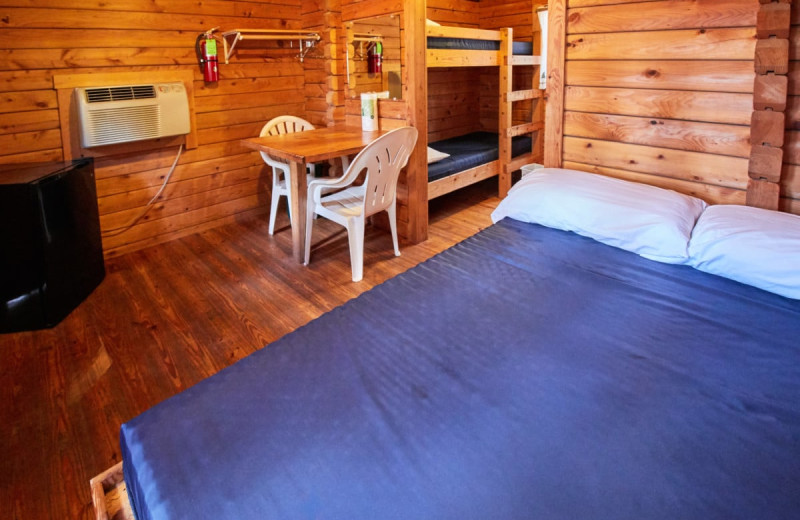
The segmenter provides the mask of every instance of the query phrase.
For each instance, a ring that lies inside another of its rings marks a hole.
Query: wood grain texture
[[[255,136],[266,121],[279,114],[305,115],[304,68],[294,57],[297,50],[278,46],[243,46],[228,65],[220,65],[221,81],[214,85],[203,84],[193,49],[196,35],[217,25],[228,28],[301,29],[301,0],[268,0],[255,2],[134,0],[115,2],[82,2],[77,0],[35,1],[4,2],[0,24],[8,42],[0,52],[0,157],[4,163],[58,160],[72,153],[61,148],[65,138],[69,143],[75,134],[72,128],[54,124],[59,111],[68,111],[69,92],[59,97],[53,85],[57,76],[100,78],[123,73],[131,83],[147,83],[175,70],[188,75],[187,85],[194,91],[197,149],[184,152],[173,177],[177,185],[170,187],[142,222],[120,236],[110,237],[104,243],[107,256],[162,241],[265,211],[269,186],[254,169],[259,163],[257,153],[242,161],[245,150],[238,144],[239,138]],[[177,152],[179,140],[104,147],[96,165],[102,227],[107,232],[141,209],[162,180]]]
[[[632,89],[609,87],[584,87],[568,86],[565,90],[565,106],[567,110],[585,112],[591,112],[674,119],[703,122],[712,122],[745,125],[749,123],[752,112],[752,96],[747,94],[702,92],[678,90]]]
[[[675,150],[670,149],[572,137],[564,137],[564,160],[640,172],[738,189],[744,189],[746,186],[748,159]]]
[[[671,119],[636,117],[573,112],[566,112],[565,117],[565,135],[599,139],[691,151],[703,152],[742,157],[748,157],[750,152],[749,136],[749,127],[743,126],[693,122]]]
[[[748,170],[749,178],[746,204],[753,206],[776,210],[780,207],[780,190],[784,153],[781,147],[783,143],[783,129],[789,91],[789,38],[791,34],[791,4],[783,2],[762,2],[759,5],[756,24],[756,33],[758,40],[754,61],[755,76],[753,91],[752,144]]]
[[[568,61],[566,67],[566,83],[571,86],[594,86],[636,88],[649,88],[702,91],[749,93],[753,91],[754,74],[752,61],[695,60],[687,61],[617,61],[610,63],[603,61]]]
[[[564,114],[566,99],[566,89],[568,85],[565,73],[566,63],[566,51],[567,17],[566,0],[554,0],[548,3],[548,15],[547,96],[548,106],[545,117],[546,136],[544,146],[544,167],[561,167],[563,158],[564,120]]]
[[[670,0],[646,2],[633,8],[625,2],[607,1],[595,2],[593,7],[583,7],[570,8],[567,14],[569,21],[568,33],[597,33],[629,31],[633,32],[696,28],[733,27],[754,27],[759,4],[753,1],[729,0],[699,1],[693,0]]]
[[[567,0],[566,19],[563,156],[565,163],[600,173],[663,185],[674,185],[686,193],[701,193],[706,200],[743,202],[749,179],[748,162],[751,156],[751,125],[754,103],[781,109],[778,97],[790,88],[779,79],[757,80],[755,70],[777,71],[774,58],[798,53],[796,44],[774,41],[762,46],[756,60],[758,2],[674,0]],[[782,141],[780,121],[765,118],[754,121],[758,143]],[[800,119],[800,103],[791,104],[785,125],[790,128]],[[771,8],[783,12],[785,7]]]
[[[722,59],[752,60],[754,51],[755,41],[755,29],[751,27],[738,28],[696,29],[642,32],[636,36],[636,46],[629,45],[631,36],[629,32],[571,35],[567,37],[567,60],[615,60],[623,57],[627,60],[693,60],[700,56],[705,60]],[[619,51],[625,49],[624,54]]]
[[[2,399],[0,439],[0,519],[62,519],[85,520],[93,519],[89,479],[120,461],[119,425],[331,309],[490,225],[490,213],[497,205],[495,182],[487,181],[433,201],[430,205],[429,240],[416,246],[401,242],[402,257],[394,257],[388,232],[368,226],[365,244],[364,281],[352,284],[347,239],[342,228],[321,218],[314,226],[315,256],[309,268],[293,262],[287,214],[279,214],[276,235],[268,236],[266,214],[107,260],[107,277],[84,303],[53,329],[0,336],[0,395]],[[98,371],[108,359],[107,371]]]
[[[750,179],[748,183],[746,203],[748,206],[752,206],[770,210],[778,210],[780,202],[780,184],[765,179]]]
[[[591,172],[631,181],[638,182],[672,190],[699,198],[711,204],[744,204],[746,199],[746,191],[742,189],[736,189],[702,183],[654,174],[633,171],[622,169],[576,162],[565,161],[564,167],[583,171]]]
[[[405,176],[401,176],[401,183],[406,189],[397,193],[399,209],[407,212],[408,220],[398,225],[400,229],[405,229],[404,236],[414,243],[425,240],[428,235],[429,219],[429,209],[427,201],[427,158],[426,137],[428,133],[427,113],[428,103],[428,92],[426,59],[425,55],[426,41],[425,25],[426,13],[426,0],[408,0],[403,3],[402,25],[404,33],[403,59],[407,65],[403,82],[404,92],[403,97],[409,106],[407,123],[417,129],[420,136],[410,157]]]

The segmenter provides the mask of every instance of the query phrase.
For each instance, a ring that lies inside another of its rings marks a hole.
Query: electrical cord
[[[161,195],[166,187],[176,167],[183,150],[184,145],[181,142],[177,155],[174,160],[170,169],[157,193],[155,194],[145,206],[139,215],[135,217],[132,221],[124,226],[108,230],[105,230],[100,234],[104,237],[110,237],[119,235],[128,230],[138,223],[149,211],[155,202]]]

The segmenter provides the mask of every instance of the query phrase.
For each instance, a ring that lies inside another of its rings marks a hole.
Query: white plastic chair
[[[304,264],[309,264],[313,216],[318,215],[327,218],[345,227],[348,233],[351,260],[352,278],[355,283],[363,278],[364,231],[366,218],[384,210],[388,213],[392,238],[396,257],[400,255],[396,227],[396,187],[399,173],[405,167],[417,140],[418,132],[414,127],[403,127],[389,132],[370,143],[355,158],[342,178],[331,180],[312,180],[309,185]],[[351,186],[361,173],[366,170],[366,176],[363,185]],[[346,188],[324,196],[323,191]]]
[[[273,169],[272,190],[269,225],[268,231],[270,235],[274,234],[275,219],[280,197],[286,196],[289,209],[290,224],[292,221],[290,191],[287,181],[289,174],[289,165],[271,157],[264,152],[260,152],[263,159]],[[278,135],[315,129],[312,124],[301,118],[294,116],[279,116],[271,120],[264,125],[259,135],[261,137],[269,135]],[[312,179],[313,175],[307,174],[307,182]]]

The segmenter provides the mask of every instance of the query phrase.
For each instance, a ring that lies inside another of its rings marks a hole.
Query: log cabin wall
[[[691,0],[626,1],[614,0],[558,0],[551,3],[551,42],[558,39],[558,23],[553,23],[554,7],[566,5],[565,22],[563,118],[548,114],[548,131],[563,123],[563,141],[548,142],[549,163],[649,183],[698,196],[712,203],[744,203],[748,179],[749,127],[753,104],[755,29],[758,0],[720,0],[708,3]],[[551,70],[551,79],[561,74]]]
[[[184,152],[166,190],[144,219],[128,231],[103,239],[107,256],[141,248],[238,219],[267,211],[269,175],[259,155],[242,148],[239,139],[257,135],[265,121],[282,114],[304,115],[304,66],[294,57],[296,50],[243,49],[226,66],[220,58],[221,80],[214,86],[205,86],[196,63],[194,45],[197,34],[218,25],[224,30],[236,28],[301,29],[300,0],[206,1],[202,2],[133,0],[126,2],[92,2],[66,0],[58,2],[5,2],[0,24],[5,38],[0,63],[0,163],[16,163],[58,160],[64,158],[53,77],[62,74],[140,72],[142,84],[148,82],[148,72],[180,70],[193,71],[198,147]],[[105,232],[126,225],[156,192],[175,157],[177,145],[145,152],[115,154],[109,146],[108,156],[96,159],[97,187],[102,228]],[[32,7],[49,4],[49,8]]]
[[[428,143],[481,130],[481,97],[483,70],[497,70],[493,68],[456,67],[458,68],[434,68],[428,70]],[[481,25],[479,3],[471,0],[427,0],[427,18],[442,25],[477,28]],[[495,109],[494,119],[497,128],[497,109]]]
[[[321,40],[314,50],[306,58],[303,64],[305,85],[305,118],[315,126],[322,127],[345,122],[345,85],[347,80],[344,68],[344,32],[342,28],[341,0],[302,0],[302,28],[319,33]]]
[[[800,6],[792,4],[792,23],[789,46],[789,70],[788,95],[786,114],[786,128],[783,160],[784,162],[781,180],[781,196],[779,208],[784,211],[800,214]]]

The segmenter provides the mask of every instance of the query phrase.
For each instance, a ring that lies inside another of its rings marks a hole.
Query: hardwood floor
[[[496,180],[492,179],[430,202],[429,240],[413,246],[401,243],[402,256],[394,257],[388,232],[372,228],[367,229],[363,282],[351,283],[346,233],[337,226],[321,219],[315,223],[311,264],[307,268],[292,261],[288,221],[284,213],[274,236],[267,235],[267,216],[218,228],[106,261],[107,278],[76,311],[51,330],[0,335],[0,461],[0,518],[18,520],[93,518],[88,480],[119,461],[119,426],[148,408],[207,377],[331,309],[490,225],[489,213],[497,206]]]

